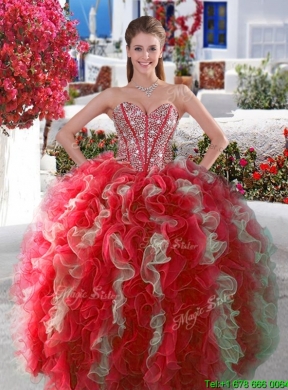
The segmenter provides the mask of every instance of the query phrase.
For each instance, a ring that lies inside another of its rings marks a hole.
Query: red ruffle
[[[49,189],[39,208],[36,220],[30,226],[23,240],[20,258],[11,292],[15,300],[13,334],[19,355],[25,358],[27,370],[36,377],[40,372],[49,377],[45,389],[102,389],[101,383],[106,383],[106,389],[164,390],[207,389],[205,379],[213,380],[234,377],[251,377],[258,365],[262,363],[277,346],[278,332],[276,323],[277,289],[273,267],[269,257],[273,250],[270,240],[241,196],[222,179],[186,159],[177,159],[160,171],[156,168],[147,175],[115,160],[110,152],[99,157],[82,165],[54,183]]]

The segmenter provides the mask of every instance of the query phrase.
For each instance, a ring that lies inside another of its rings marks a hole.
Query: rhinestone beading
[[[134,83],[136,88],[140,90],[141,91],[145,92],[148,97],[149,98],[154,90],[158,85],[157,80],[158,82],[158,77],[155,83],[154,83],[149,87],[145,87],[139,86]]]
[[[173,160],[172,145],[172,138],[178,123],[178,112],[172,104],[168,103],[164,103],[148,115],[143,112],[137,105],[128,102],[124,102],[115,107],[113,114],[113,118],[118,136],[119,143],[117,157],[130,162],[134,169],[147,172],[153,166],[157,166],[161,169],[169,162]]]

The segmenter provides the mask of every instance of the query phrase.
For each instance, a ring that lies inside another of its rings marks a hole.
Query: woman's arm
[[[97,116],[103,113],[106,113],[111,103],[113,91],[109,88],[98,95],[94,98],[79,112],[65,124],[57,134],[56,137],[56,141],[60,143],[75,163],[79,166],[85,162],[86,158],[80,150],[79,146],[75,142],[75,138],[76,133],[80,131],[87,123]]]
[[[199,100],[192,92],[189,88],[185,86],[180,86],[183,88],[182,93],[182,97],[181,101],[179,105],[182,106],[184,112],[189,113],[198,123],[209,138],[211,142],[210,146],[202,160],[199,165],[201,165],[208,169],[211,167],[217,158],[223,151],[227,146],[229,142],[222,130],[214,119]]]

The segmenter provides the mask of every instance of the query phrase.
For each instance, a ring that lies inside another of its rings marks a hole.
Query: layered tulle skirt
[[[176,159],[161,170],[155,167],[147,174],[135,171],[129,164],[116,161],[109,152],[76,168],[54,183],[47,192],[32,223],[25,234],[11,292],[14,300],[12,332],[18,355],[22,357],[27,371],[34,375],[43,374],[47,377],[45,389],[174,390],[207,390],[207,380],[225,381],[240,378],[252,378],[256,368],[275,350],[278,341],[277,314],[277,286],[270,257],[274,250],[268,232],[259,225],[253,212],[239,194],[223,179],[183,158]]]

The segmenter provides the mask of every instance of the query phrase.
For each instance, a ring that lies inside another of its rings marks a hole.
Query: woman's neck
[[[148,87],[155,83],[157,80],[158,79],[155,73],[154,73],[150,75],[134,74],[131,80],[132,83],[143,87]]]

